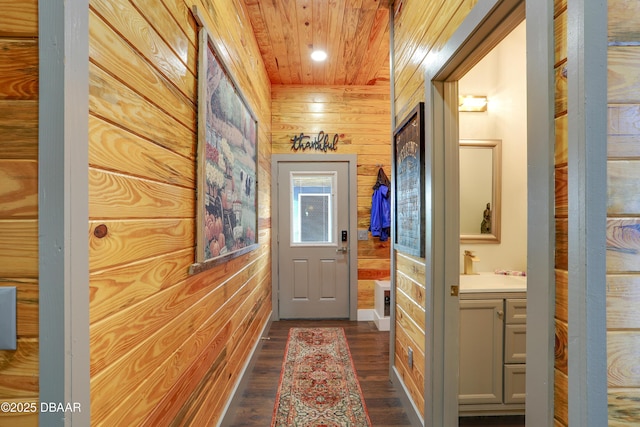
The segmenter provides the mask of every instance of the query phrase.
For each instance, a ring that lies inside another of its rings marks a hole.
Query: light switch
[[[16,314],[16,287],[0,287],[0,350],[17,350]]]
[[[368,240],[368,230],[364,229],[359,229],[357,234],[359,242],[360,241],[364,241]]]

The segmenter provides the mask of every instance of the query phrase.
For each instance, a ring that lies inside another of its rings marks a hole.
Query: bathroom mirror
[[[460,211],[460,243],[500,243],[501,193],[501,140],[460,140],[459,157]]]

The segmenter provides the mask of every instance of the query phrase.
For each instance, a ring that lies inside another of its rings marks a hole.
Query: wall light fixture
[[[487,111],[488,100],[486,96],[467,95],[459,96],[459,112],[483,112]]]

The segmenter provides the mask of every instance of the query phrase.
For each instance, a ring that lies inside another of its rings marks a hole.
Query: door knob
[[[337,253],[345,253],[349,250],[348,249],[345,245],[344,247],[341,247],[337,249],[336,250]]]

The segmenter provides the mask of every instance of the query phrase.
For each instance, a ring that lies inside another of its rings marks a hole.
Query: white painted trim
[[[89,296],[87,227],[88,223],[88,167],[89,39],[89,0],[38,0],[39,30],[39,204],[39,380],[40,388],[39,401],[61,404],[80,404],[81,412],[39,412],[39,424],[49,426],[90,425]]]
[[[374,309],[373,315],[373,319],[374,323],[379,331],[389,331],[390,329],[390,317],[380,316]]]
[[[358,309],[357,312],[357,321],[375,321],[375,310],[373,309]]]
[[[568,1],[567,17],[568,39],[567,51],[568,113],[568,207],[569,220],[568,241],[569,252],[568,261],[568,416],[572,425],[589,427],[608,425],[607,393],[606,280],[607,150],[607,2],[580,1]]]
[[[527,296],[527,354],[526,389],[526,421],[528,426],[554,426],[554,412],[555,282],[555,221],[554,217],[555,201],[555,182],[554,178],[555,144],[554,112],[555,106],[554,49],[554,7],[553,0],[539,1],[527,1],[526,7],[527,25],[526,31],[527,55],[527,128],[528,189],[527,262],[528,289]]]

